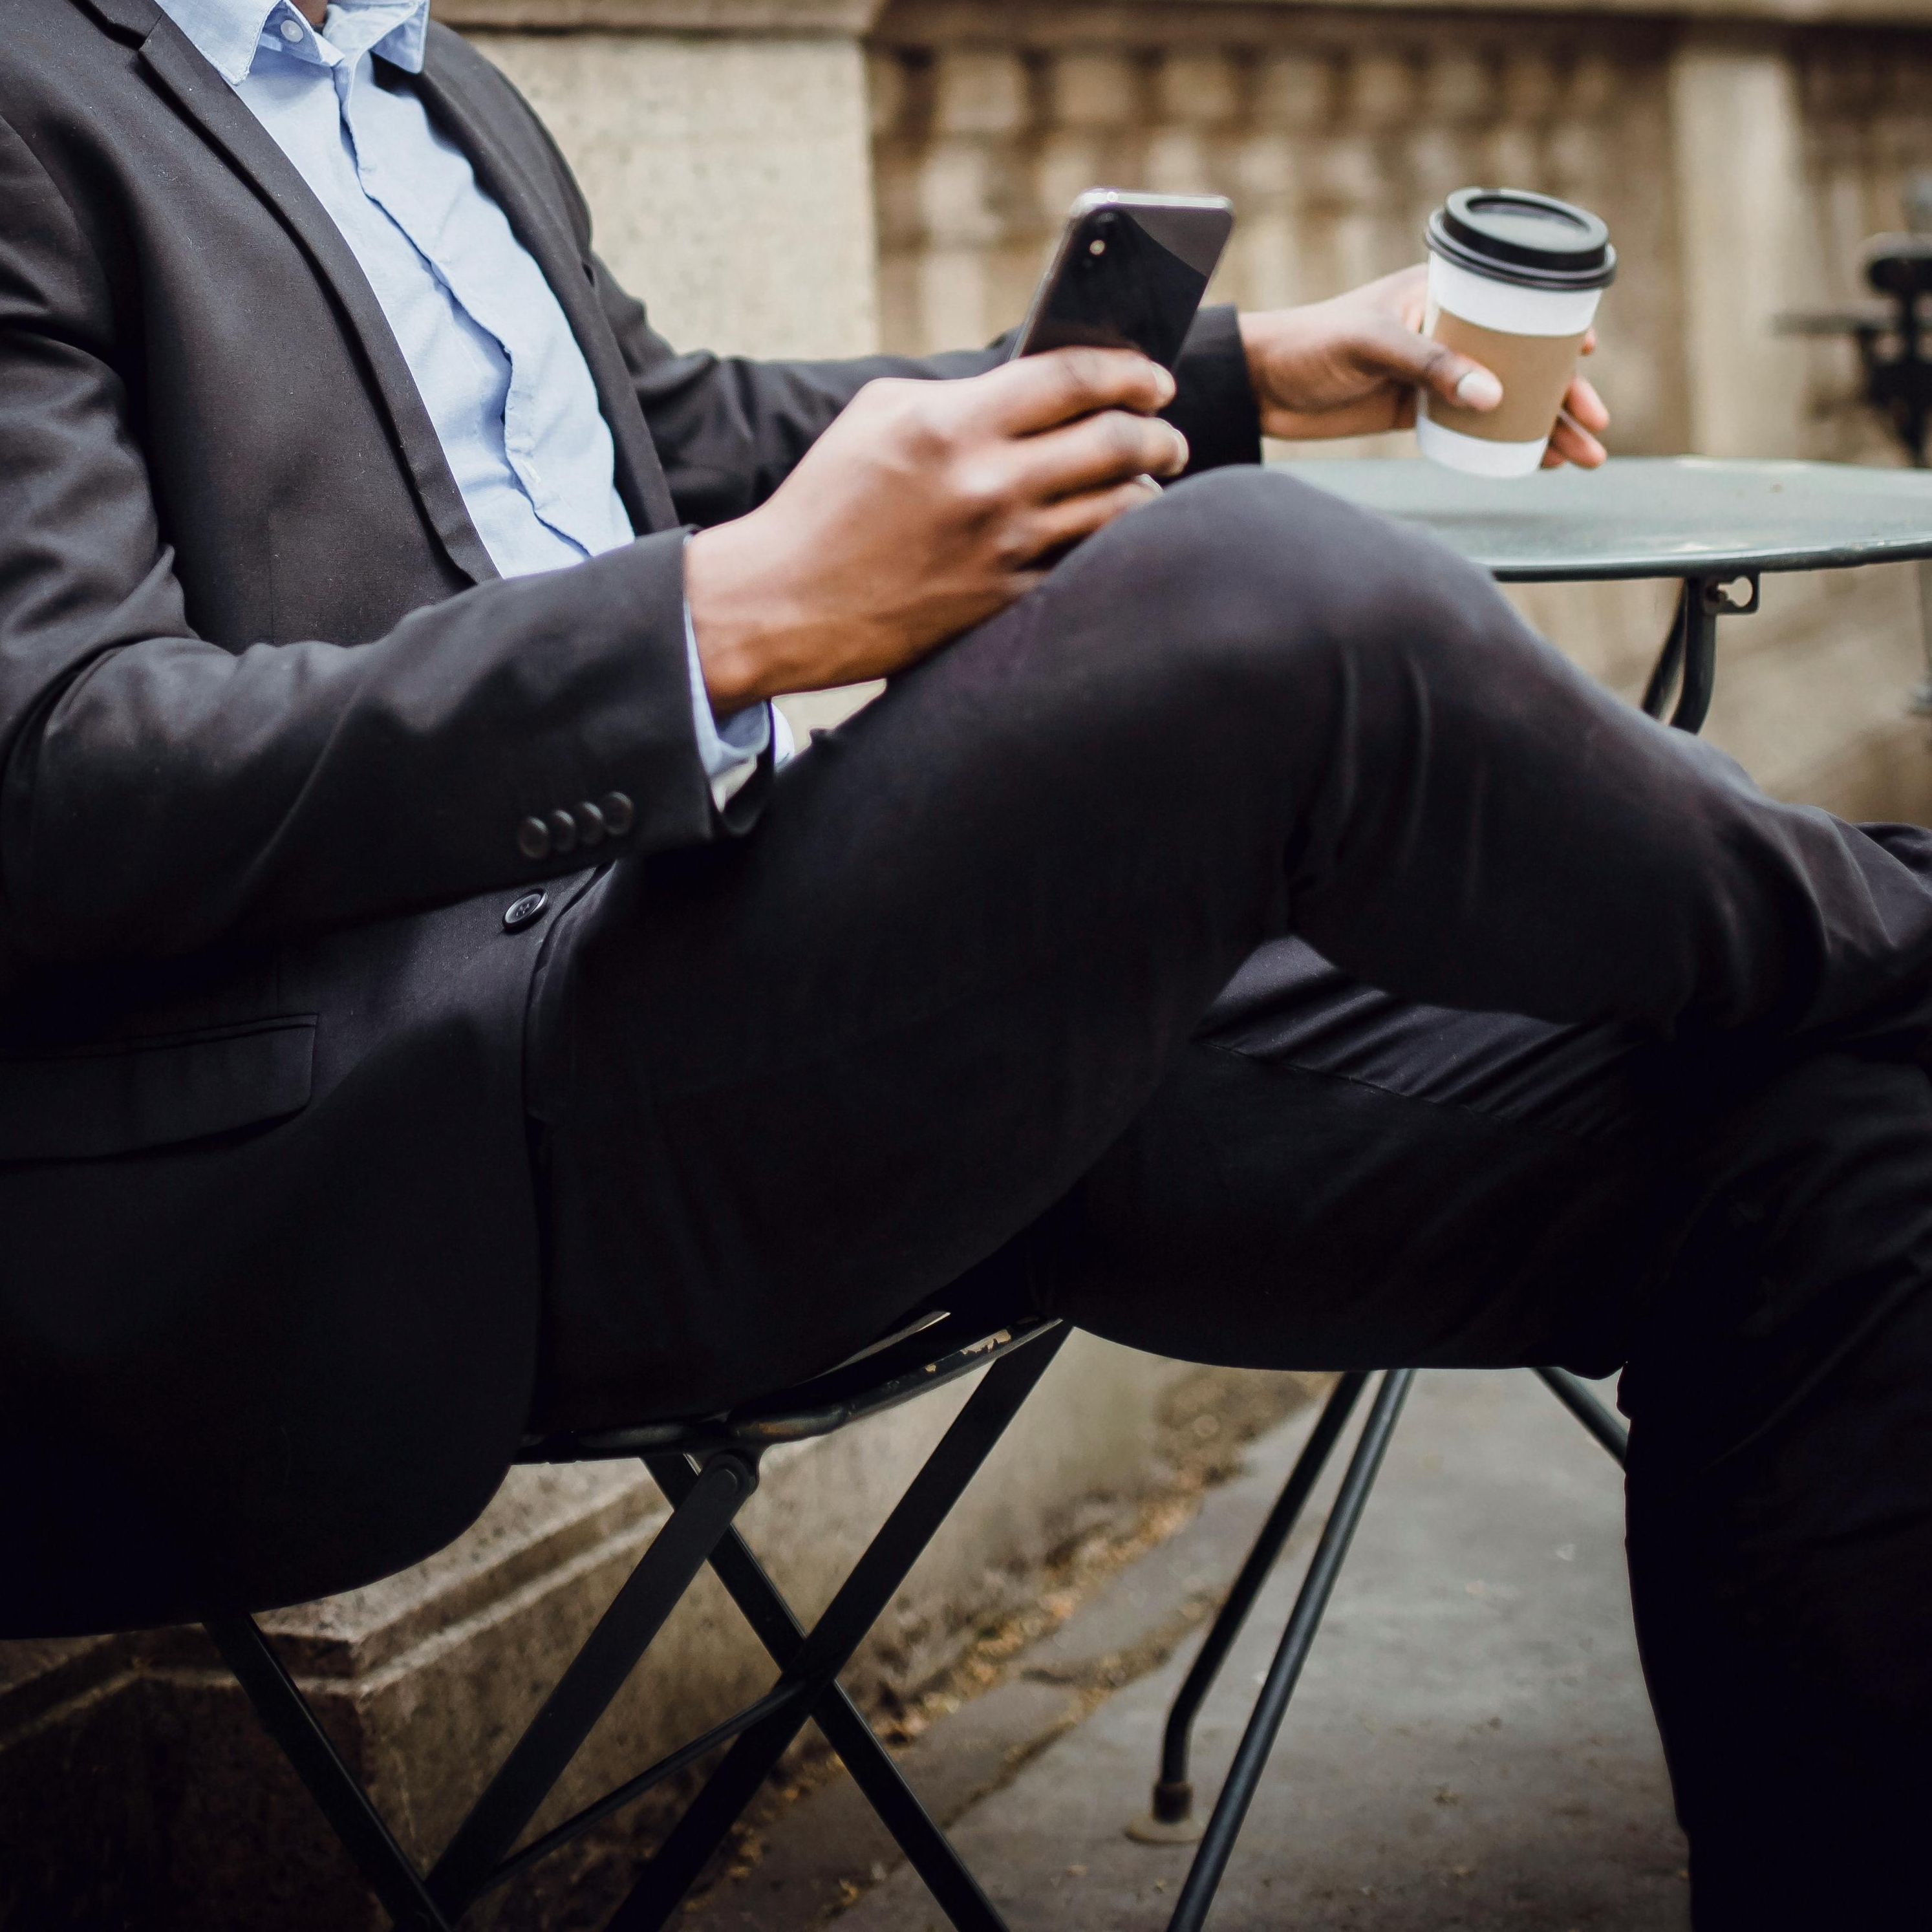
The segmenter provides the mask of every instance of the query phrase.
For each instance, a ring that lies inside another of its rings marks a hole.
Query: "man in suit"
[[[1932,839],[1768,801],[1719,754],[1614,704],[1523,628],[1484,579],[1430,543],[1254,467],[1259,439],[1390,426],[1417,385],[1492,404],[1495,379],[1414,333],[1412,278],[1274,316],[1203,314],[1174,376],[1124,352],[777,365],[671,352],[593,254],[584,203],[544,129],[487,62],[404,0],[20,0],[0,60],[0,1420],[10,1628],[80,1630],[320,1594],[415,1561],[474,1517],[528,1427],[705,1412],[827,1366],[944,1294],[1028,1301],[1139,1345],[1228,1362],[1628,1364],[1634,1572],[1648,1663],[1694,1846],[1700,1924],[1905,1897],[1904,1830],[1922,1801],[1932,1571],[1932,1102],[1925,1077]],[[775,694],[884,674],[887,694],[781,769]],[[1601,406],[1580,386],[1563,452],[1598,461]]]

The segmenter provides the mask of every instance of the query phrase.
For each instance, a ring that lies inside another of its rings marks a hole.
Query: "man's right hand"
[[[1130,350],[1074,349],[1030,356],[957,382],[880,380],[861,390],[772,496],[752,514],[696,535],[686,548],[686,591],[708,693],[720,716],[781,693],[861,682],[894,673],[1006,606],[1040,580],[1057,554],[1150,496],[1141,477],[1177,475],[1188,460],[1183,436],[1154,415],[1175,392],[1168,371]]]

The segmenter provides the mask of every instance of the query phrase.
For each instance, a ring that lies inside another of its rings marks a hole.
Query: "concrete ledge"
[[[1219,22],[1236,20],[1241,14],[1397,13],[1437,16],[1460,13],[1534,13],[1568,20],[1592,16],[1783,25],[1849,24],[1910,27],[1932,24],[1932,0],[1578,0],[1558,8],[1546,0],[1436,0],[1424,10],[1410,0],[1103,0],[1070,10],[1090,23],[1110,13],[1124,19],[1156,8],[1164,16],[1191,13]],[[436,16],[456,27],[680,34],[861,35],[870,31],[886,10],[886,0],[434,0]],[[950,26],[950,38],[1006,38],[1012,15],[1024,11],[1036,28],[1039,10],[1028,0],[895,0],[892,15],[916,15],[921,32],[941,21]]]
[[[686,34],[856,36],[869,28],[878,10],[878,0],[436,0],[432,8],[436,17],[455,27]]]

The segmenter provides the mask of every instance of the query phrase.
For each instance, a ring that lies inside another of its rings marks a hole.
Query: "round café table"
[[[1468,478],[1426,460],[1336,459],[1273,466],[1369,508],[1422,525],[1504,582],[1677,578],[1682,584],[1678,610],[1642,699],[1644,710],[1660,718],[1677,688],[1671,724],[1694,733],[1703,724],[1714,681],[1717,618],[1756,610],[1760,574],[1932,558],[1932,472],[1820,463],[1616,457],[1593,472],[1567,466],[1516,480]]]

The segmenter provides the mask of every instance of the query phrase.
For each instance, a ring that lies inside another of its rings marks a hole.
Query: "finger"
[[[1386,288],[1405,328],[1417,334],[1422,333],[1427,302],[1427,270],[1424,265],[1418,263],[1394,273],[1376,286]]]
[[[1580,376],[1574,378],[1565,398],[1563,409],[1580,427],[1593,432],[1600,432],[1609,425],[1610,413],[1591,382]]]
[[[1164,421],[1114,410],[1019,440],[1015,488],[1022,498],[1041,502],[1107,488],[1143,474],[1160,477],[1178,476],[1186,466],[1190,452],[1184,436]]]
[[[1595,331],[1593,328],[1586,332],[1580,347],[1580,355],[1587,355],[1594,353],[1598,346],[1598,340]]]
[[[1372,373],[1378,373],[1406,385],[1426,386],[1451,403],[1480,411],[1495,408],[1502,398],[1502,386],[1498,379],[1482,364],[1414,330],[1392,324],[1366,332],[1353,346],[1357,361]]]
[[[1038,511],[1028,525],[1028,554],[1034,557],[1054,554],[1085,538],[1123,514],[1157,500],[1157,493],[1150,490],[1144,483],[1131,481],[1063,499]]]
[[[1150,416],[1173,400],[1175,381],[1168,370],[1134,350],[1072,347],[1022,357],[958,386],[955,393],[983,400],[988,428],[1013,435],[1036,433],[1101,410],[1120,410]]]
[[[1545,454],[1545,467],[1564,460],[1590,470],[1600,466],[1606,460],[1607,452],[1603,444],[1566,414],[1559,416]]]

